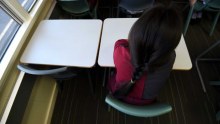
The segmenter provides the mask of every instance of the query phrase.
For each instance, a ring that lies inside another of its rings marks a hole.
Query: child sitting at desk
[[[113,94],[118,91],[125,82],[129,83],[130,81],[135,82],[133,87],[128,93],[121,96],[120,97],[121,100],[131,104],[141,105],[148,104],[154,102],[161,88],[168,79],[173,66],[176,55],[174,51],[179,42],[181,37],[182,21],[177,12],[174,8],[170,7],[166,7],[161,5],[157,5],[146,12],[138,19],[132,27],[129,34],[128,40],[124,39],[119,40],[115,43],[114,52],[113,56],[116,70],[108,83],[108,87],[109,91]]]

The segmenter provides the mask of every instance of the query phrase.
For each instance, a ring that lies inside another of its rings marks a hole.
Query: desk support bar
[[[218,41],[212,45],[206,50],[203,52],[196,58],[195,63],[196,68],[201,82],[202,86],[204,92],[206,92],[206,88],[205,85],[201,72],[199,68],[198,62],[201,61],[220,61],[220,59],[218,58],[202,58],[203,56],[212,50],[217,46],[220,44],[220,41]]]

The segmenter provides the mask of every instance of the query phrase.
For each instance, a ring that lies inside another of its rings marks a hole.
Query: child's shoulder
[[[119,39],[115,42],[128,42],[128,39]]]
[[[123,46],[128,47],[128,40],[126,39],[120,39],[115,42],[115,47],[119,46]]]

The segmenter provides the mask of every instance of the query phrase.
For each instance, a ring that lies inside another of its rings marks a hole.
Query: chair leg
[[[212,26],[209,36],[211,36],[213,34],[216,24],[217,24],[220,13],[220,10],[216,15],[213,23]]]
[[[186,22],[184,28],[183,33],[184,37],[186,33],[188,29],[188,28],[192,15],[194,8],[194,4],[190,9],[189,14],[188,14]]]
[[[197,58],[195,63],[198,74],[201,82],[202,87],[204,92],[206,92],[205,84],[204,83],[201,72],[198,65],[198,60]]]

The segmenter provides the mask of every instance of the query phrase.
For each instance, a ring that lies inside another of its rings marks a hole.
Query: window
[[[32,8],[36,1],[37,0],[17,0],[24,9],[28,12],[30,12],[31,8]]]
[[[22,23],[22,22],[18,21],[20,20],[20,17],[14,13],[12,9],[11,9],[4,1],[0,2],[0,36],[0,64],[5,54],[13,39],[15,35]],[[35,3],[36,3],[36,0],[17,0],[17,1],[27,12],[31,12],[30,11]]]
[[[4,55],[4,53],[5,53],[13,38],[13,37],[19,28],[20,26],[20,24],[18,23],[10,16],[1,8],[0,9],[0,18],[1,16],[0,23],[0,63]]]
[[[15,65],[19,61],[18,58],[21,54],[22,50],[30,35],[36,29],[35,25],[37,25],[41,20],[45,18],[48,12],[50,11],[51,7],[55,6],[56,1],[52,0],[0,0],[0,95],[1,93],[0,102],[1,100],[0,107],[0,123],[5,124],[9,115],[11,109],[13,105],[17,93],[20,86],[20,83],[25,73],[18,73]]]

